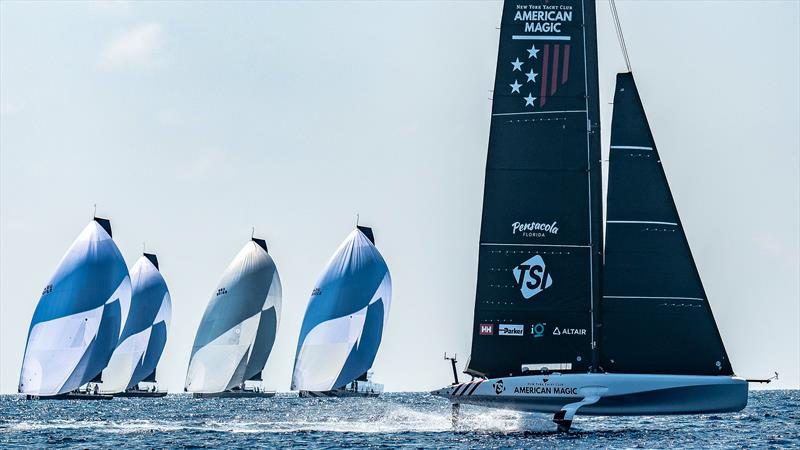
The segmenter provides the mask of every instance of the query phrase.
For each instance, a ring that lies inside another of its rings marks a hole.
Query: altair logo
[[[553,235],[558,235],[558,229],[557,222],[552,222],[551,224],[535,222],[529,222],[525,223],[519,222],[514,222],[512,225],[512,234],[516,235],[518,231],[525,237],[544,237],[548,234]]]
[[[540,255],[536,255],[520,264],[512,270],[517,286],[525,299],[529,299],[551,286],[553,282],[543,259]]]

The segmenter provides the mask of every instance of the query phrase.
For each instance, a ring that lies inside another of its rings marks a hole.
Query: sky
[[[157,253],[173,299],[173,322],[157,376],[171,392],[181,391],[196,328],[221,274],[252,233],[266,239],[283,281],[283,311],[276,346],[264,372],[266,387],[288,391],[298,331],[309,294],[330,255],[353,228],[356,218],[374,228],[377,245],[390,267],[394,288],[391,314],[374,367],[375,378],[390,391],[435,389],[452,381],[443,353],[457,353],[462,367],[469,356],[484,175],[501,2],[21,2],[0,2],[0,393],[15,393],[28,325],[41,292],[66,249],[92,217],[94,203],[99,216],[111,218],[115,240],[130,266],[146,250]],[[769,388],[800,387],[800,27],[799,1],[617,1],[633,69],[673,193],[724,342],[736,373],[749,379],[781,374]],[[625,68],[606,1],[597,2],[598,15],[603,153],[607,159],[614,75]]]

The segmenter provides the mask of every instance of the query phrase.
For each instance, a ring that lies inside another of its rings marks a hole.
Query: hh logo
[[[479,330],[479,334],[482,335],[493,335],[493,324],[480,324]]]
[[[542,257],[538,255],[536,255],[515,267],[512,271],[516,281],[516,284],[525,299],[529,299],[552,285],[553,281]]]

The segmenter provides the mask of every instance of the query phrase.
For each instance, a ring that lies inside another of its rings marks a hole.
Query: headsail
[[[163,351],[171,318],[171,299],[166,283],[159,270],[156,255],[145,253],[134,265],[130,272],[132,287],[132,296],[130,312],[119,342],[107,367],[103,372],[102,392],[119,393],[133,387],[154,372]]]
[[[603,327],[601,347],[603,369],[612,372],[664,374],[728,375],[733,372],[717,328],[688,244],[632,74],[623,72],[617,76],[612,126],[610,154],[603,300],[602,305]]]
[[[120,252],[112,239],[110,222],[105,219],[96,219],[87,225],[66,253],[43,292],[31,321],[18,388],[21,393],[47,396],[67,393],[94,379],[106,366],[119,339],[122,319],[131,301],[131,286],[127,268]]]
[[[380,344],[391,302],[391,279],[387,265],[374,244],[372,230],[366,227],[359,227],[347,237],[334,254],[312,292],[302,325],[298,342],[291,389],[313,391],[326,391],[343,387],[368,371],[372,365]]]
[[[208,393],[224,391],[240,385],[255,375],[261,372],[272,348],[277,330],[281,305],[281,283],[274,263],[263,240],[253,239],[244,246],[227,268],[203,316],[194,342],[186,380],[186,390],[190,392]]]
[[[593,345],[595,323],[593,313],[599,300],[602,239],[600,148],[595,7],[593,0],[506,1],[503,9],[486,171],[471,359],[466,372],[476,375],[492,377],[515,375],[545,367],[565,372],[593,370],[596,355]]]

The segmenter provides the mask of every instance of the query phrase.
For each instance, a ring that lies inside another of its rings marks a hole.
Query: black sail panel
[[[467,373],[490,377],[518,375],[528,370],[588,371],[594,366],[592,307],[599,302],[602,237],[596,33],[594,1],[568,0],[537,0],[533,1],[506,1],[503,8],[484,193],[472,347]]]
[[[602,303],[601,367],[609,372],[626,373],[724,375],[732,375],[732,369],[718,331],[675,206],[632,74],[618,74],[614,103],[609,170],[606,239]]]

